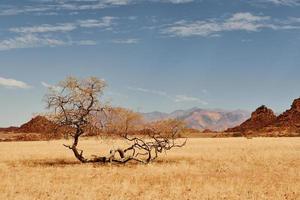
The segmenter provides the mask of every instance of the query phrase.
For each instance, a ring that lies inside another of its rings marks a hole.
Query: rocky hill
[[[252,113],[251,118],[247,120],[247,121],[236,127],[226,130],[226,132],[238,132],[245,135],[250,135],[273,136],[300,136],[300,98],[294,100],[292,104],[290,109],[276,117],[273,111],[264,106],[259,107],[256,111]]]
[[[240,125],[236,127],[232,128],[230,128],[225,132],[240,132],[253,131],[257,131],[263,128],[272,123],[276,120],[276,116],[272,110],[263,105],[264,106],[262,106],[258,108],[252,113],[250,118]]]
[[[0,139],[4,140],[5,141],[17,141],[21,140],[25,141],[30,140],[28,141],[37,140],[42,140],[55,139],[62,138],[66,132],[70,130],[70,128],[64,127],[58,127],[52,122],[45,117],[43,116],[37,116],[33,118],[28,122],[18,127],[1,128],[0,131],[1,132],[5,134],[2,134]]]
[[[249,112],[241,110],[231,111],[226,111],[218,109],[212,110],[196,108],[192,108],[187,110],[178,110],[171,113],[154,112],[150,113],[142,113],[144,117],[147,121],[155,121],[165,119],[178,119],[182,120],[186,122],[188,127],[191,128],[201,130],[209,129],[213,131],[222,131],[228,128],[233,127],[243,122],[250,116]]]
[[[22,125],[16,130],[13,132],[28,133],[51,133],[56,132],[56,125],[45,117],[41,116],[39,116],[32,118],[30,121]]]
[[[263,129],[266,131],[279,131],[292,132],[296,132],[300,131],[300,97],[299,99],[295,99],[292,104],[290,109],[286,111],[277,117],[275,121]]]

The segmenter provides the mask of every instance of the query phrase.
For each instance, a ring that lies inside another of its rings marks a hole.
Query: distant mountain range
[[[141,113],[147,121],[154,121],[166,119],[179,119],[185,121],[188,127],[190,128],[202,130],[208,129],[214,131],[222,131],[236,126],[240,124],[246,120],[250,117],[250,112],[242,110],[227,111],[219,109],[203,109],[195,107],[190,109],[184,110],[177,110],[171,113],[158,112],[158,111],[147,113]]]

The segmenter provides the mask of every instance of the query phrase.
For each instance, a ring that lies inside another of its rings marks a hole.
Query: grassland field
[[[286,199],[295,200],[300,199],[300,138],[255,138],[251,139],[241,138],[194,138],[189,140],[184,148],[174,150],[162,155],[153,163],[147,165],[131,163],[125,165],[105,164],[81,164],[74,158],[72,153],[61,144],[71,142],[64,140],[28,142],[0,142],[0,200],[16,199],[29,200],[39,199],[43,200],[52,199],[92,199],[110,200],[143,199],[158,199],[162,200],[167,199],[247,199]],[[80,148],[85,149],[85,155],[98,154],[107,154],[110,148],[124,145],[122,141],[109,139],[100,140],[94,138],[81,140]]]

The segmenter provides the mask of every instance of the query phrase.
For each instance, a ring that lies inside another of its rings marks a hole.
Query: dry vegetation
[[[188,144],[182,149],[177,149],[162,156],[149,165],[130,163],[125,165],[103,164],[82,164],[74,159],[73,155],[61,145],[67,141],[33,142],[16,142],[0,143],[0,152],[2,152],[0,160],[0,199],[130,199],[300,199],[300,138],[254,138],[250,140],[243,138],[200,138],[189,140]],[[122,145],[120,141],[88,139],[84,139],[78,147],[85,147],[86,154],[105,153],[108,147]]]

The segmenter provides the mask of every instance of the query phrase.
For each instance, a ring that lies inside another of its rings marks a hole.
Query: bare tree
[[[73,77],[69,77],[64,81],[60,82],[58,86],[52,87],[46,97],[47,107],[52,110],[50,117],[57,125],[69,127],[69,134],[73,139],[72,145],[63,145],[73,151],[76,158],[82,163],[97,162],[103,163],[108,162],[125,163],[132,160],[144,163],[148,163],[156,159],[160,153],[170,150],[175,147],[181,147],[185,145],[186,140],[177,145],[175,141],[185,126],[182,122],[175,120],[170,120],[152,123],[143,123],[141,115],[129,110],[122,108],[113,108],[101,102],[100,98],[106,85],[104,81],[95,77],[80,80]],[[86,158],[83,154],[83,150],[78,149],[79,138],[89,131],[95,131],[99,132],[103,133],[112,134],[117,134],[126,140],[129,146],[124,148],[111,149],[108,156],[95,156],[92,158]]]

